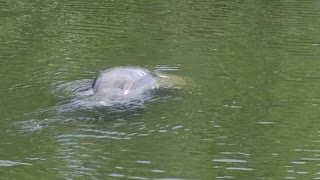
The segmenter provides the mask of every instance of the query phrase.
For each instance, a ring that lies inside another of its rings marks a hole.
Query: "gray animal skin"
[[[115,67],[101,72],[95,80],[93,84],[93,90],[94,94],[104,95],[110,97],[116,97],[135,96],[143,94],[146,91],[151,90],[158,87],[157,82],[160,77],[152,71],[145,68],[138,67],[134,67],[128,66],[130,67]]]

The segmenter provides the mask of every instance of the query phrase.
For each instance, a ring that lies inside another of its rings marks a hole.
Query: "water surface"
[[[320,85],[319,61],[320,49],[320,3],[314,0],[258,1],[249,2],[212,0],[194,1],[95,1],[28,1],[24,0],[10,1],[0,1],[0,101],[0,174],[3,179],[241,179],[320,179],[320,125],[319,121]],[[77,90],[88,86],[101,70],[120,65],[131,65],[147,67],[163,72],[192,79],[192,87],[177,91],[166,91],[138,106],[103,106],[93,107],[86,103],[72,104],[77,97]]]

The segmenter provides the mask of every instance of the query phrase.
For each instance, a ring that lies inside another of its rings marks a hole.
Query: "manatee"
[[[118,66],[120,67],[115,67],[105,70],[98,74],[93,83],[92,80],[81,80],[65,84],[59,88],[62,91],[68,92],[66,97],[70,97],[72,94],[72,102],[62,108],[64,110],[76,109],[74,107],[87,107],[106,106],[120,108],[118,105],[122,105],[135,107],[140,105],[147,101],[157,100],[169,97],[171,97],[172,93],[181,92],[187,92],[187,85],[189,85],[191,81],[187,78],[170,74],[163,74],[161,70],[157,69],[154,71],[146,68],[133,66]]]

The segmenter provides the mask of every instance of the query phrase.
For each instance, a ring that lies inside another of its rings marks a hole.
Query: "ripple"
[[[241,152],[220,152],[221,154],[225,154],[238,155],[250,156],[250,154]]]
[[[216,162],[232,163],[247,163],[247,161],[238,159],[214,159],[211,161]]]
[[[294,149],[294,151],[301,152],[299,151],[307,152],[311,152],[320,153],[320,150],[314,149]]]
[[[180,71],[181,69],[180,64],[176,64],[178,65],[156,65],[155,67],[155,71],[161,71],[159,72],[163,71],[165,72],[166,71]]]
[[[306,164],[306,162],[300,161],[294,161],[290,163],[294,164]]]
[[[128,137],[119,137],[107,135],[97,135],[81,134],[65,134],[63,135],[59,135],[58,138],[71,138],[69,137],[78,138],[88,138],[103,139],[105,138],[110,139],[115,139],[119,140],[124,139],[132,139]]]
[[[145,177],[131,176],[126,177],[129,179],[133,179],[144,180],[148,180],[150,179]]]
[[[163,170],[153,169],[155,170],[151,170],[150,172],[161,173],[167,172]]]
[[[277,122],[267,121],[260,121],[256,123],[258,124],[267,125],[271,124],[275,124]]]
[[[231,176],[219,176],[215,178],[219,179],[235,179],[235,177]]]
[[[184,127],[182,125],[178,125],[171,128],[172,129],[179,129]]]
[[[151,162],[150,161],[146,161],[138,160],[135,162],[142,164],[151,164]]]
[[[230,170],[234,170],[247,171],[252,171],[255,169],[251,168],[237,167],[229,167],[225,169]]]
[[[301,160],[308,161],[320,161],[320,158],[301,158]]]

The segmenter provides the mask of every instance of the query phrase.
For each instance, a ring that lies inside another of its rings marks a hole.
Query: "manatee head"
[[[105,95],[115,97],[113,96],[118,96],[137,95],[141,94],[147,90],[151,90],[157,86],[158,75],[151,71],[145,68],[137,67],[113,67],[115,68],[108,69],[100,73],[93,83],[92,89],[95,94]]]

